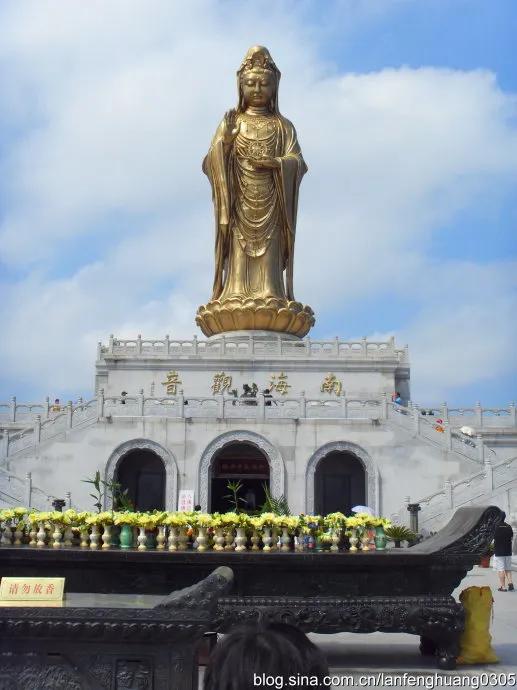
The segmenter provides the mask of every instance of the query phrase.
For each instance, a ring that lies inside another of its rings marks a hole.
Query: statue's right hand
[[[236,121],[236,111],[233,109],[226,112],[223,119],[221,131],[223,142],[228,145],[232,144],[239,131],[239,126]]]

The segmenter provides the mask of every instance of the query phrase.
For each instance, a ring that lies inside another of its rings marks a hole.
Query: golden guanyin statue
[[[203,162],[203,170],[211,182],[216,224],[215,275],[211,301],[198,309],[196,321],[206,336],[229,331],[244,330],[268,330],[304,337],[315,322],[312,308],[295,301],[293,290],[293,262],[299,186],[306,169],[293,124],[281,115],[278,108],[278,90],[280,73],[266,48],[255,46],[249,50],[237,74],[238,106],[226,113],[215,134],[208,153]]]

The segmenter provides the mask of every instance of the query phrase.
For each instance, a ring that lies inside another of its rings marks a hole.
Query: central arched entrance
[[[127,496],[137,511],[145,512],[155,510],[165,510],[165,498],[166,476],[165,467],[161,458],[153,450],[143,449],[135,449],[128,452],[120,459],[114,474],[115,481],[119,483],[123,491],[127,489]]]
[[[357,456],[350,452],[337,450],[330,452],[319,461],[316,468],[314,482],[314,494],[315,510],[317,514],[325,515],[329,513],[340,512],[346,515],[350,515],[353,507],[357,505],[365,505],[366,497],[366,475],[363,465]]]
[[[227,512],[235,509],[235,505],[228,487],[228,482],[239,482],[241,486],[238,495],[240,499],[239,508],[248,511],[255,511],[265,502],[266,496],[265,487],[270,488],[270,466],[266,456],[255,444],[244,442],[233,442],[227,444],[216,453],[212,461],[210,481],[210,512]]]

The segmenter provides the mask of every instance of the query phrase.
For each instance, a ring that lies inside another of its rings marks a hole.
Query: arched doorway
[[[161,458],[153,450],[137,448],[129,451],[122,456],[116,468],[114,476],[115,481],[119,482],[123,490],[127,489],[127,496],[132,503],[136,511],[165,510],[165,498],[166,476],[165,467]]]
[[[316,513],[324,515],[338,511],[350,516],[352,507],[359,505],[365,505],[366,497],[366,475],[364,467],[359,458],[351,452],[336,450],[328,453],[319,461],[316,467],[314,482],[314,500]]]
[[[238,496],[243,500],[238,502],[240,508],[249,511],[253,511],[259,508],[265,501],[266,495],[264,487],[270,488],[270,469],[267,457],[255,444],[243,442],[233,442],[225,445],[214,456],[210,472],[210,512],[225,512],[234,510],[235,505],[231,497],[231,492],[228,488],[228,482],[239,482],[241,486]]]

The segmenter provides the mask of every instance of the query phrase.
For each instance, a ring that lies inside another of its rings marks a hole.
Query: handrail
[[[397,348],[393,337],[386,341],[369,341],[365,338],[353,341],[345,341],[338,338],[327,340],[313,340],[309,338],[302,340],[292,340],[273,335],[265,338],[234,336],[230,333],[215,340],[199,340],[196,335],[190,340],[174,339],[167,335],[164,339],[144,338],[140,335],[133,339],[120,339],[111,334],[108,345],[98,344],[97,355],[98,362],[108,358],[124,356],[137,357],[169,356],[179,355],[199,358],[247,356],[270,358],[275,355],[328,359],[329,357],[359,359],[394,359],[401,363],[409,364],[408,348]]]

